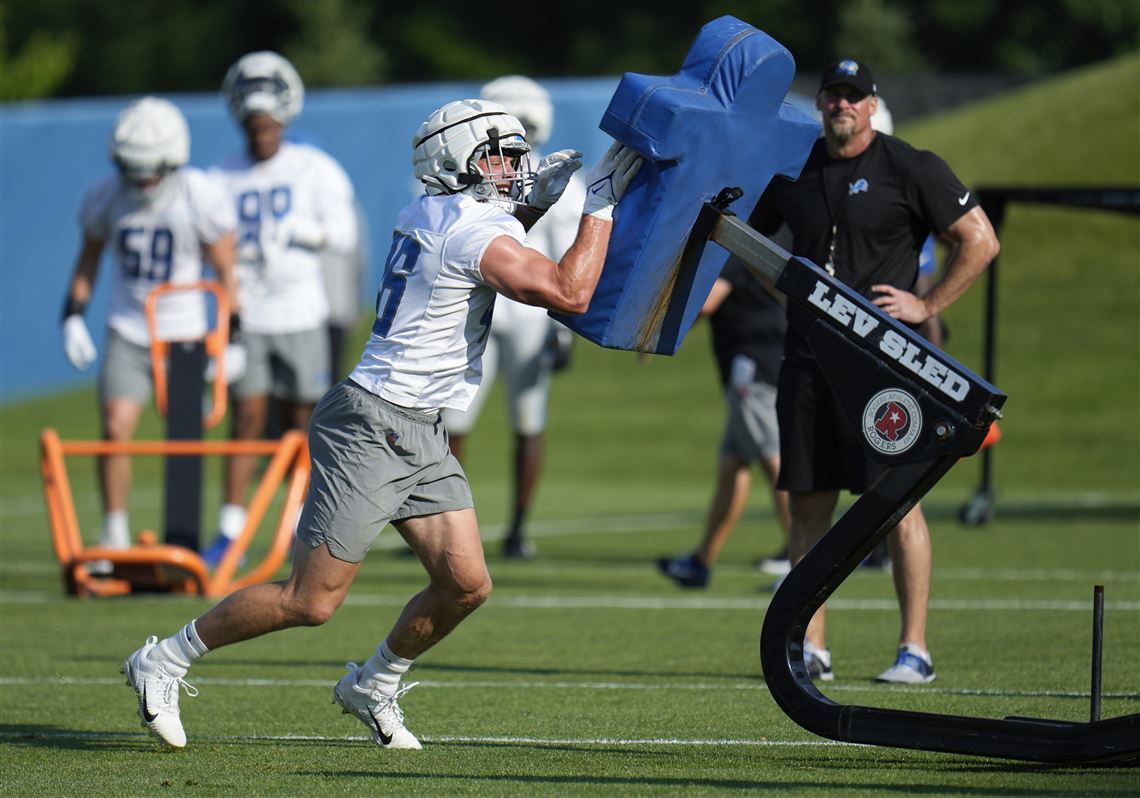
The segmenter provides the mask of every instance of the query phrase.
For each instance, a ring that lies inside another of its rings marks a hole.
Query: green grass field
[[[48,540],[35,436],[46,425],[73,439],[97,435],[93,390],[0,407],[0,786],[12,796],[232,795],[723,796],[784,792],[797,795],[1135,796],[1140,790],[1136,768],[1072,768],[834,743],[800,729],[771,701],[761,676],[756,648],[772,581],[750,565],[781,543],[764,490],[755,489],[745,520],[725,550],[708,591],[683,592],[656,574],[653,559],[695,546],[710,490],[723,415],[705,326],[698,324],[676,357],[648,360],[579,342],[571,370],[555,378],[547,465],[530,528],[540,554],[533,563],[506,562],[496,555],[508,502],[506,429],[496,394],[469,442],[468,465],[496,587],[490,602],[417,663],[411,677],[421,683],[402,702],[409,726],[426,743],[422,752],[381,752],[329,700],[345,661],[365,659],[425,577],[416,562],[397,555],[397,535],[386,529],[342,610],[323,628],[288,631],[210,654],[189,675],[201,695],[181,700],[190,746],[182,752],[158,750],[139,727],[134,696],[116,670],[148,634],[168,635],[211,603],[181,596],[84,601],[66,598]],[[892,660],[899,619],[889,575],[861,569],[834,594],[828,626],[837,679],[823,689],[836,702],[993,718],[1015,715],[1079,721],[1089,718],[1092,585],[1106,586],[1103,717],[1140,713],[1140,224],[1134,219],[1090,212],[1025,208],[1012,211],[1003,230],[998,385],[1011,395],[994,461],[998,500],[993,521],[981,528],[959,526],[956,512],[978,482],[977,462],[963,460],[932,492],[927,502],[936,552],[929,639],[939,676],[931,686],[905,688],[875,685],[871,679]],[[1078,73],[899,131],[903,137],[941,152],[970,184],[1139,183],[1140,57]],[[976,289],[949,312],[951,354],[979,369],[981,295]],[[161,470],[156,462],[138,463],[131,524],[154,527],[161,512]],[[77,459],[71,470],[82,527],[93,541],[100,519],[91,464]],[[1081,134],[1025,138],[1008,133],[1048,127],[1041,119]],[[213,520],[219,479],[210,467],[204,517]],[[148,413],[139,437],[158,437],[161,425]]]

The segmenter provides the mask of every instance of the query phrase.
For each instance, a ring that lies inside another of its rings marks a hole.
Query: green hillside
[[[1140,220],[1114,213],[1021,204],[1009,206],[1000,234],[996,384],[1009,393],[1003,442],[994,453],[997,485],[1008,493],[1124,493],[1136,497],[1140,488]],[[1136,54],[1046,81],[901,128],[900,136],[945,158],[969,186],[1063,186],[1140,185],[1140,54]],[[947,314],[953,336],[947,347],[967,364],[980,368],[983,289],[980,283]]]
[[[967,184],[1013,186],[1048,185],[1140,185],[1140,52],[1105,63],[1090,67],[900,127],[898,134],[914,144],[942,155]]]

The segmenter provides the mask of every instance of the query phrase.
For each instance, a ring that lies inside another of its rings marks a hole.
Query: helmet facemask
[[[517,134],[500,139],[497,128],[490,128],[488,141],[476,148],[469,159],[466,172],[457,175],[457,181],[467,187],[463,190],[481,200],[496,203],[509,210],[513,210],[513,205],[524,204],[534,179],[529,160],[530,146]]]

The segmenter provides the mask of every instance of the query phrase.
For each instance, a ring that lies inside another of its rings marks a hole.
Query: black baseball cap
[[[872,72],[868,66],[852,59],[842,59],[829,64],[822,73],[819,90],[821,91],[833,85],[844,84],[849,85],[866,95],[877,95],[877,89]]]

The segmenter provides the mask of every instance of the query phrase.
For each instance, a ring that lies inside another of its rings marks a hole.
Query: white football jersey
[[[182,167],[165,178],[147,203],[140,202],[137,191],[115,174],[100,182],[84,197],[79,220],[87,236],[102,241],[112,251],[115,264],[111,285],[108,325],[130,341],[144,346],[150,344],[144,306],[148,294],[161,283],[189,284],[203,279],[202,245],[211,244],[235,229],[236,218],[221,184],[194,167]],[[161,299],[155,312],[159,338],[166,340],[195,340],[207,332],[206,298],[201,292],[176,292]]]
[[[278,152],[269,160],[256,162],[246,152],[227,159],[210,170],[224,181],[236,208],[238,222],[237,271],[243,330],[264,334],[294,332],[316,329],[327,321],[329,313],[318,253],[292,240],[295,230],[319,228],[323,232],[327,251],[348,255],[355,248],[358,235],[352,185],[345,171],[331,156],[312,146],[283,141]]]
[[[481,257],[492,240],[505,234],[521,244],[526,238],[522,224],[502,208],[462,194],[434,196],[424,195],[411,202],[399,215],[376,303],[377,317],[360,361],[350,376],[357,384],[397,405],[427,411],[443,408],[466,409],[477,391],[482,374],[481,362],[497,293],[484,283],[480,270]]]

